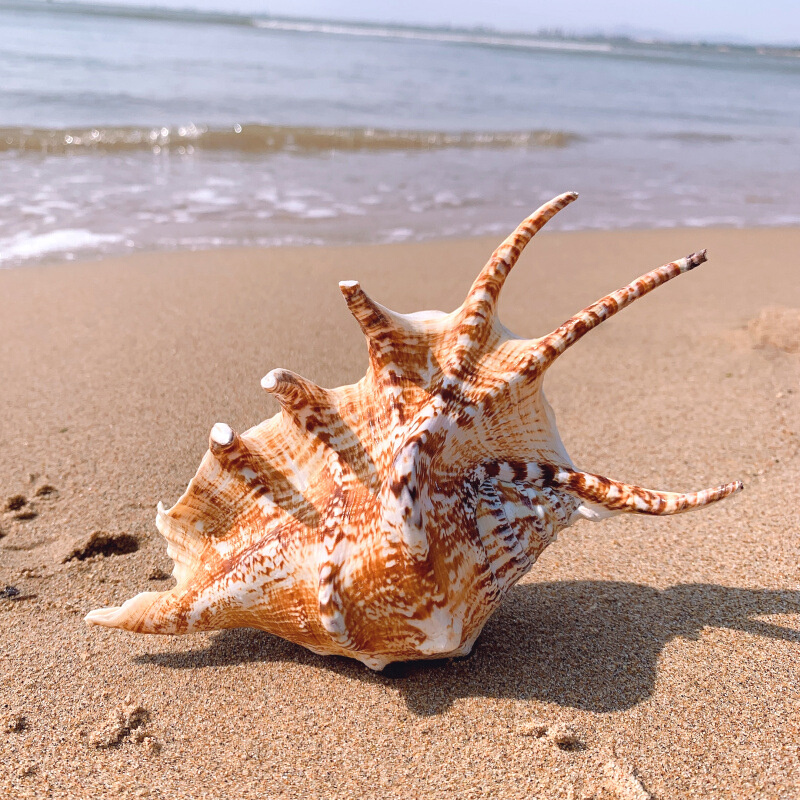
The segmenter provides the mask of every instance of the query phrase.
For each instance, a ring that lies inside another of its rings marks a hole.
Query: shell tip
[[[84,618],[84,622],[89,625],[95,625],[107,627],[113,627],[120,611],[122,607],[107,607],[94,610],[88,613]]]
[[[217,422],[212,428],[210,435],[212,442],[223,447],[230,445],[234,439],[234,432],[227,424]]]
[[[278,382],[277,377],[274,369],[264,376],[261,380],[261,386],[264,390],[269,391],[273,391],[277,386]]]
[[[707,249],[703,249],[686,257],[686,266],[685,271],[689,271],[707,261]]]

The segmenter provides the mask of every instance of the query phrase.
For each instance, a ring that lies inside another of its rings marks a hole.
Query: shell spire
[[[339,284],[348,306],[368,340],[370,367],[359,383],[327,390],[285,369],[271,370],[261,384],[280,404],[281,412],[241,434],[222,422],[210,429],[209,449],[185,492],[168,511],[159,503],[155,526],[166,539],[177,585],[165,592],[143,592],[117,608],[98,609],[86,616],[89,623],[147,633],[182,633],[245,626],[263,629],[319,653],[349,656],[376,670],[393,661],[467,654],[501,600],[563,529],[582,518],[596,521],[620,512],[666,515],[707,506],[742,489],[739,481],[692,493],[669,493],[637,487],[577,469],[566,452],[541,386],[547,366],[592,328],[653,289],[705,261],[705,251],[660,267],[584,309],[546,336],[527,341],[514,336],[497,319],[497,303],[502,286],[522,250],[544,223],[578,196],[567,192],[537,210],[495,251],[474,282],[463,304],[451,313],[396,314],[368,297],[354,280]]]

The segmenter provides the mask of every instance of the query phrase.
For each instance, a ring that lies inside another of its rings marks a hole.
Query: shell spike
[[[381,340],[397,326],[393,312],[374,301],[364,292],[357,280],[340,281],[339,286],[349,310],[359,324],[366,336],[372,340]]]
[[[225,423],[218,422],[212,427],[209,438],[209,448],[214,454],[218,454],[232,447],[236,441],[237,436],[230,426]]]
[[[276,369],[269,372],[261,381],[262,388],[277,399],[286,413],[297,421],[301,421],[310,415],[329,412],[333,407],[332,399],[329,391],[291,371],[283,369]]]
[[[535,341],[533,351],[528,357],[526,370],[538,374],[545,370],[555,359],[592,329],[641,297],[674,278],[693,269],[706,261],[705,249],[678,260],[664,265],[641,276],[629,284],[598,300],[569,319],[549,334]]]
[[[743,489],[743,483],[736,481],[697,492],[685,493],[661,492],[623,483],[601,476],[566,468],[551,468],[551,473],[544,481],[553,487],[557,487],[595,506],[599,506],[611,512],[628,512],[660,516],[676,514],[700,508],[739,492]],[[587,514],[580,514],[588,518],[602,518],[603,514],[596,517]]]
[[[480,349],[496,316],[500,292],[511,270],[519,258],[524,248],[537,232],[554,216],[578,197],[577,192],[566,192],[543,205],[521,223],[517,228],[494,252],[475,280],[457,314],[456,333],[458,343],[447,362],[450,369],[458,372],[472,367],[470,353]]]
[[[498,246],[474,282],[462,307],[462,313],[466,315],[473,314],[485,307],[484,313],[494,314],[500,291],[508,275],[520,256],[523,250],[537,232],[554,216],[578,197],[577,192],[568,192],[558,196],[539,208],[519,225],[515,231]]]
[[[180,596],[175,589],[163,592],[143,592],[126,601],[121,607],[107,607],[91,611],[84,619],[87,624],[122,629],[140,633],[176,634],[185,632],[186,622],[181,613]]]

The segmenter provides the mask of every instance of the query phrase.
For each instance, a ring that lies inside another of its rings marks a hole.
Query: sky
[[[356,20],[465,27],[485,25],[504,30],[535,31],[544,28],[558,28],[567,33],[622,33],[666,36],[682,40],[742,41],[755,43],[800,44],[800,0],[760,0],[756,4],[739,0],[584,0],[557,2],[550,0],[378,0],[214,0],[104,0],[127,5],[164,6],[331,19]]]

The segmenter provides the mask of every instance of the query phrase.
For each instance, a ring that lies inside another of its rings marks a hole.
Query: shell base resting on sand
[[[501,287],[523,248],[546,221],[578,196],[567,192],[533,213],[494,253],[455,312],[394,313],[370,299],[354,280],[339,284],[348,306],[366,336],[370,365],[358,384],[327,390],[283,369],[271,371],[261,385],[282,404],[278,415],[239,435],[220,422],[212,428],[209,449],[186,492],[168,512],[159,504],[156,525],[167,541],[177,586],[166,592],[142,592],[119,608],[96,609],[85,618],[91,623],[146,633],[174,634],[246,626],[263,629],[322,654],[346,654],[377,670],[394,661],[466,655],[507,591],[527,572],[558,532],[580,518],[598,520],[620,512],[672,514],[706,505],[742,489],[738,482],[689,494],[650,491],[577,470],[564,450],[541,385],[547,367],[585,333],[652,289],[704,262],[705,251],[659,267],[575,315],[548,335],[530,341],[516,337],[498,321],[497,306]]]

